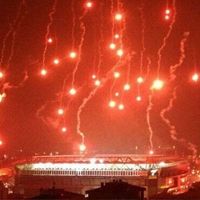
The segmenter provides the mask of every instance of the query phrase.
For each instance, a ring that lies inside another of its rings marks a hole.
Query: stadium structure
[[[15,187],[22,192],[23,191],[25,196],[28,197],[38,194],[41,188],[50,188],[54,186],[57,188],[63,188],[68,191],[84,194],[86,190],[96,188],[101,186],[101,183],[109,182],[113,180],[121,180],[129,183],[130,184],[141,186],[146,188],[145,196],[148,198],[150,196],[158,193],[167,188],[169,192],[176,193],[186,191],[189,185],[188,176],[190,171],[189,164],[186,160],[174,156],[152,155],[111,155],[107,154],[105,155],[97,155],[93,156],[85,155],[67,155],[45,156],[35,156],[17,163],[15,166]]]

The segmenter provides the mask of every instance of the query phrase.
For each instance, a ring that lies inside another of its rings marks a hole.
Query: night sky
[[[0,105],[0,138],[3,142],[1,148],[3,152],[16,153],[22,150],[22,154],[28,154],[48,152],[77,153],[81,139],[77,131],[77,113],[83,101],[96,87],[91,75],[99,73],[97,79],[105,80],[85,106],[80,116],[81,130],[84,134],[88,153],[134,153],[137,145],[140,152],[147,152],[150,148],[146,109],[149,107],[149,97],[151,96],[153,105],[150,114],[150,124],[153,131],[153,143],[154,149],[171,147],[175,145],[181,152],[186,151],[187,141],[200,147],[200,81],[194,82],[190,79],[194,72],[200,72],[200,0],[176,0],[174,8],[173,1],[159,0],[93,0],[92,8],[85,7],[86,0],[59,0],[55,1],[49,0],[0,0],[0,54],[1,62],[0,70],[4,72],[4,76],[1,80],[1,94],[6,93]],[[176,98],[171,109],[165,115],[176,128],[178,141],[174,141],[170,136],[170,129],[161,118],[160,113],[168,104],[176,87]],[[164,88],[159,91],[151,91],[152,80],[157,79],[158,75],[164,82]],[[109,44],[113,41],[124,50],[124,55],[119,59],[114,50],[109,49]],[[73,85],[77,90],[76,95],[71,96],[68,92],[72,85],[72,73],[77,63],[78,67]],[[171,26],[171,32],[161,52],[160,70],[158,74],[158,52]],[[170,82],[170,67],[178,64],[182,55],[184,61],[175,69],[176,78]],[[112,98],[118,104],[123,103],[125,109],[111,108],[107,105]],[[122,74],[116,81],[108,72],[118,63],[114,71],[118,71]],[[123,18],[122,22],[115,21],[114,17],[117,12],[122,12]],[[170,20],[165,20],[165,10],[168,4],[170,11]],[[77,58],[71,59],[68,53],[74,49],[78,54]],[[139,75],[144,76],[144,83],[138,85],[136,80]],[[43,67],[48,70],[47,76],[41,76],[40,71]],[[122,86],[128,82],[131,87],[129,91],[124,91]],[[60,107],[64,108],[64,116],[58,116],[57,111]],[[114,33],[120,33],[122,38],[114,40]],[[137,102],[136,98],[139,91],[143,101]],[[60,62],[57,66],[53,63],[54,58],[59,58]],[[68,132],[62,133],[61,129],[65,125]],[[50,38],[54,41],[50,44],[46,40]],[[180,47],[183,43],[183,55]],[[141,65],[141,52],[143,52],[143,57]],[[119,96],[115,97],[115,92],[119,92]],[[52,9],[55,4],[55,10]]]

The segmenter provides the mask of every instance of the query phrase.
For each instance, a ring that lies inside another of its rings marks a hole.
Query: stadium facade
[[[146,188],[146,197],[156,194],[167,188],[171,192],[181,192],[187,190],[188,186],[189,186],[188,177],[190,171],[189,164],[186,160],[176,157],[157,155],[106,155],[97,155],[93,156],[83,155],[76,155],[36,156],[18,163],[15,168],[16,173],[15,176],[15,185],[18,190],[23,191],[26,197],[29,197],[39,193],[40,188],[49,188],[53,186],[57,188],[64,188],[65,190],[84,194],[86,190],[94,188],[100,187],[102,183],[108,182],[114,180],[121,180],[129,183],[130,184],[141,186]]]

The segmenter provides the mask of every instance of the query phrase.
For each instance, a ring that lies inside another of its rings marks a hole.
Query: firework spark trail
[[[145,46],[144,37],[145,29],[145,25],[144,10],[144,4],[143,0],[142,0],[141,5],[140,12],[141,26],[142,26],[141,29],[141,43],[142,47],[140,55],[141,56],[140,59],[140,74],[144,73],[143,72],[143,65],[144,59],[143,61],[144,57],[144,54],[146,49]]]
[[[48,43],[47,43],[50,32],[51,25],[53,24],[53,16],[55,13],[56,12],[57,0],[54,0],[53,6],[52,7],[48,16],[49,18],[49,22],[47,26],[45,37],[45,45],[42,57],[42,68],[46,67],[45,66],[45,62],[47,49],[48,47]]]
[[[115,26],[113,16],[114,16],[113,11],[114,7],[114,3],[113,0],[111,0],[111,12],[112,24],[111,35],[112,33],[111,37],[112,35],[112,41],[113,39]]]
[[[126,59],[124,59],[123,63],[121,60],[116,63],[112,68],[112,69],[109,70],[106,75],[102,80],[101,85],[98,87],[97,87],[90,92],[88,96],[84,98],[81,104],[78,109],[77,114],[77,125],[76,129],[77,133],[81,136],[81,141],[83,145],[85,141],[85,135],[81,130],[81,116],[80,118],[82,111],[83,113],[83,110],[88,102],[93,98],[91,97],[94,97],[98,90],[104,86],[109,79],[110,78],[112,78],[113,72],[116,68],[122,65],[127,62],[127,58],[130,58],[129,57],[128,55]]]
[[[79,65],[81,61],[82,48],[84,41],[85,37],[86,29],[84,22],[82,20],[84,17],[86,13],[86,9],[83,14],[79,19],[80,23],[80,28],[82,32],[81,34],[81,38],[80,43],[78,49],[78,58],[72,73],[72,88],[74,85],[76,72],[77,72]]]
[[[147,78],[150,72],[150,67],[152,62],[150,58],[151,57],[147,57],[147,62],[146,71],[146,75],[145,75]]]
[[[18,9],[17,14],[13,23],[11,24],[10,25],[9,29],[7,33],[3,39],[3,43],[1,51],[0,64],[0,66],[2,66],[4,57],[4,53],[6,48],[6,43],[8,38],[13,31],[16,23],[17,23],[18,20],[21,14],[21,10],[22,8],[25,4],[25,0],[22,0],[20,4]]]
[[[180,56],[179,61],[177,64],[170,66],[170,81],[172,81],[176,79],[176,77],[175,73],[178,67],[179,67],[183,64],[185,57],[185,44],[190,33],[189,32],[185,32],[183,38],[180,43],[180,54],[181,52]]]
[[[75,34],[76,20],[76,16],[74,8],[74,1],[76,0],[72,0],[71,8],[72,12],[72,17],[73,15],[72,20],[72,31],[71,35],[72,39],[72,49],[74,49],[75,43],[75,38],[74,34]]]
[[[176,20],[176,8],[175,4],[176,2],[177,1],[173,0],[173,15],[171,23],[170,23],[168,31],[166,35],[163,39],[163,41],[161,47],[159,49],[157,55],[158,53],[158,57],[157,70],[157,76],[159,76],[160,68],[161,68],[161,64],[162,52],[166,45],[166,43],[171,34],[172,30]]]
[[[177,88],[178,87],[174,87],[173,89],[172,96],[170,99],[168,104],[167,107],[161,110],[160,115],[161,118],[169,128],[170,137],[175,141],[179,142],[185,145],[188,149],[192,151],[194,156],[196,156],[197,150],[194,144],[191,143],[182,138],[179,139],[177,136],[178,136],[175,125],[173,125],[169,119],[169,118],[166,117],[166,114],[173,108],[174,102],[177,98],[177,92],[176,94]],[[178,63],[174,65],[170,66],[170,80],[171,82],[175,80],[176,79],[176,75],[175,73],[178,67],[180,67],[183,63],[186,56],[185,53],[185,44],[189,35],[189,32],[185,32],[183,38],[180,43],[180,57]]]
[[[153,150],[153,140],[152,142],[153,136],[153,131],[150,121],[150,111],[151,111],[153,106],[152,99],[153,96],[152,93],[149,95],[149,100],[148,105],[146,111],[146,117],[149,133],[149,139],[150,149]]]

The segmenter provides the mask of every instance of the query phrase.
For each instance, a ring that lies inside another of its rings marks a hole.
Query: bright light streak
[[[77,57],[77,53],[75,51],[71,51],[69,54],[69,56],[71,59],[75,59]]]
[[[57,58],[56,57],[53,61],[54,64],[57,65],[60,63],[59,59]]]
[[[60,108],[57,110],[58,115],[63,115],[64,113],[64,109]]]
[[[118,105],[118,109],[120,110],[124,110],[124,105],[122,103]]]
[[[77,92],[75,88],[71,88],[69,91],[69,94],[73,96],[73,94],[74,96]]]
[[[116,55],[120,57],[122,57],[124,53],[122,49],[118,49],[116,52]]]
[[[144,78],[140,76],[137,78],[137,83],[140,84],[144,82]]]
[[[116,106],[116,102],[114,100],[110,100],[109,102],[109,106],[110,108],[114,108]]]
[[[115,43],[111,43],[109,46],[110,49],[112,50],[116,49],[116,44]]]
[[[83,144],[80,144],[79,149],[81,153],[85,151],[86,149],[86,148],[85,144],[81,143]]]
[[[97,81],[96,79],[94,84],[96,85],[94,86],[100,86],[101,85],[101,81],[97,79]]]
[[[93,7],[93,3],[91,1],[87,1],[85,5],[87,8],[92,8]]]
[[[61,132],[66,133],[67,132],[67,128],[66,127],[62,127],[61,130]]]
[[[52,38],[48,38],[47,42],[50,44],[53,43],[53,39]]]
[[[125,91],[131,90],[130,89],[130,84],[126,83],[123,88]]]
[[[139,95],[137,96],[136,97],[136,101],[140,102],[142,99],[143,98]]]
[[[123,17],[121,13],[116,13],[115,16],[115,20],[117,21],[121,21]]]
[[[162,80],[158,79],[154,80],[154,81],[152,85],[151,89],[157,90],[161,90],[164,86],[164,82]]]
[[[47,69],[44,68],[40,70],[40,75],[42,76],[46,76],[47,74]]]
[[[192,76],[192,81],[197,82],[199,79],[199,74],[198,73],[194,73]]]

